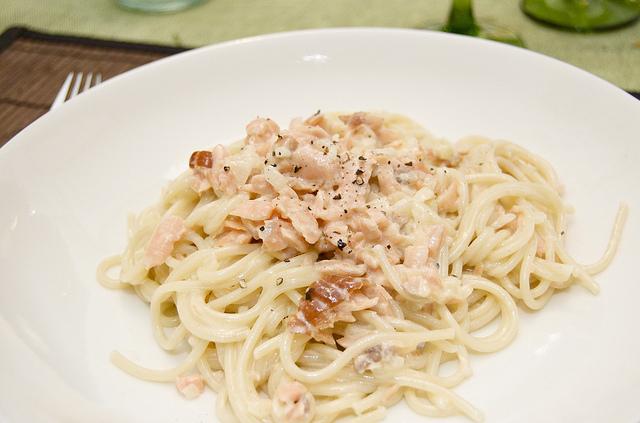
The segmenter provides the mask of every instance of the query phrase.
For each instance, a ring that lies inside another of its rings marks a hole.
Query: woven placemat
[[[32,31],[24,28],[12,28],[0,35],[0,147],[24,128],[48,111],[66,76],[71,72],[100,73],[103,81],[117,75],[142,65],[187,50],[182,48],[153,45],[118,42],[86,38],[55,35]],[[630,93],[639,99],[640,93]]]
[[[0,147],[32,122],[47,112],[66,77],[71,72],[100,73],[103,81],[139,66],[186,50],[181,48],[119,42],[46,34],[22,28],[12,28],[0,35],[0,123]]]

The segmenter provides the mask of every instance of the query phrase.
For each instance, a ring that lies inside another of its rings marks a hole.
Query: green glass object
[[[637,20],[640,15],[637,1],[631,0],[529,0],[523,0],[522,9],[528,16],[540,22],[568,30],[580,32],[591,32],[614,29],[630,24]],[[630,7],[634,5],[638,8],[634,10]]]
[[[524,47],[524,43],[516,33],[508,29],[487,23],[477,23],[474,17],[473,9],[471,0],[453,0],[452,7],[450,12],[449,19],[445,24],[432,25],[426,28],[429,29],[477,37],[502,42],[520,47]]]
[[[612,2],[628,9],[629,9],[640,12],[640,0],[612,0]]]
[[[130,11],[150,13],[171,13],[181,11],[204,2],[208,0],[116,0],[116,3],[120,6]]]

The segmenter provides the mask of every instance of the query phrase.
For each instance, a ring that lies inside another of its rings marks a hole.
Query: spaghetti
[[[567,209],[560,198],[556,173],[547,162],[515,144],[473,136],[453,144],[437,138],[406,117],[387,113],[318,113],[305,120],[295,119],[287,130],[261,117],[248,124],[246,138],[235,144],[192,153],[189,170],[168,185],[157,204],[129,219],[129,242],[122,254],[105,259],[97,270],[98,281],[110,288],[131,287],[150,307],[153,331],[159,345],[169,352],[187,344],[190,351],[182,363],[173,369],[151,370],[135,364],[114,351],[110,359],[129,374],[151,381],[175,382],[182,394],[190,398],[200,395],[205,384],[217,393],[216,411],[221,420],[247,422],[328,422],[345,418],[359,423],[384,420],[387,408],[403,399],[414,411],[429,416],[467,415],[472,421],[482,421],[484,414],[452,391],[471,375],[470,354],[499,351],[512,341],[518,328],[518,305],[535,310],[543,308],[555,291],[579,283],[596,294],[599,288],[592,275],[609,266],[619,242],[627,207],[622,204],[605,257],[591,267],[577,264],[563,246]],[[443,375],[444,364],[456,369]],[[117,280],[107,275],[118,269]]]

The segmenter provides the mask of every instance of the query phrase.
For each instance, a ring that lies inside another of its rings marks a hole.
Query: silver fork
[[[50,110],[52,110],[67,100],[70,99],[92,87],[101,83],[101,73],[96,74],[95,78],[93,77],[93,73],[88,73],[82,86],[83,73],[79,72],[74,80],[74,72],[70,72],[53,102]],[[71,85],[73,81],[73,87]]]

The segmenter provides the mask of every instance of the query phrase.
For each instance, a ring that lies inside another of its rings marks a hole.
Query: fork
[[[67,100],[72,98],[88,89],[101,83],[101,73],[96,74],[95,79],[93,77],[93,73],[88,73],[81,90],[83,75],[82,71],[78,73],[74,82],[74,72],[70,72],[53,102],[50,110],[52,110]],[[71,85],[73,80],[73,88]]]

